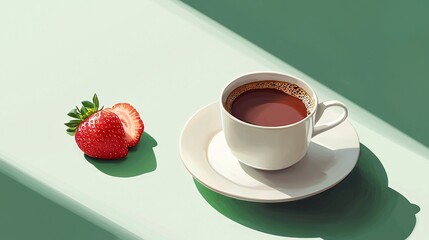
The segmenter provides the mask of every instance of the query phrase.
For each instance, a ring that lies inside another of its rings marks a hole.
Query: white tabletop
[[[321,100],[336,99],[347,103],[350,113],[349,120],[355,127],[362,143],[381,161],[389,179],[389,187],[420,207],[411,239],[424,239],[428,232],[429,218],[429,189],[421,182],[428,182],[429,150],[425,147],[321,84],[272,56],[180,2],[172,1],[47,1],[11,1],[0,4],[0,171],[4,172],[71,210],[85,217],[122,238],[165,239],[282,239],[285,238],[246,227],[222,215],[208,204],[198,191],[191,176],[182,164],[179,153],[179,137],[186,120],[200,108],[218,99],[222,87],[233,78],[244,73],[265,70],[281,71],[301,77],[313,86]],[[63,123],[68,120],[67,112],[82,100],[90,98],[95,91],[103,105],[109,106],[117,102],[129,102],[139,110],[145,124],[145,131],[158,143],[153,148],[156,159],[156,169],[127,177],[112,176],[100,170],[88,161],[77,147],[73,138],[67,135]]]

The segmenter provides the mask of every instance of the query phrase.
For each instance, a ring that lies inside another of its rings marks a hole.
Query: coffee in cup
[[[288,125],[300,121],[309,115],[314,106],[314,102],[307,92],[296,84],[274,80],[266,80],[264,81],[258,81],[245,84],[238,87],[231,92],[227,98],[225,104],[227,111],[237,118],[250,124],[271,127]]]

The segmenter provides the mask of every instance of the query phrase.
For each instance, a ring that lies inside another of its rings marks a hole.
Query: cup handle
[[[348,115],[348,110],[346,106],[342,103],[338,101],[332,100],[330,101],[326,101],[318,104],[315,118],[315,122],[317,125],[317,123],[327,108],[335,106],[339,107],[343,109],[343,113],[336,119],[324,124],[315,126],[313,132],[313,137],[336,126],[343,122],[347,117]]]

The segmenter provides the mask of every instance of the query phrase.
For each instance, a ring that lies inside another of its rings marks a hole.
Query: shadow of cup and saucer
[[[334,187],[322,193],[298,201],[279,203],[259,203],[239,200],[222,195],[211,190],[194,180],[196,186],[201,195],[213,208],[226,217],[242,225],[265,233],[283,236],[303,238],[318,237],[325,239],[406,239],[412,232],[416,224],[416,215],[420,209],[417,205],[413,204],[397,191],[388,187],[388,180],[387,175],[380,161],[365,145],[361,144],[359,158],[355,167],[349,175]],[[242,165],[245,172],[268,185],[273,184],[268,178],[264,178],[264,171],[256,170]],[[282,191],[281,187],[273,185],[277,190]],[[324,176],[315,176],[316,179]]]

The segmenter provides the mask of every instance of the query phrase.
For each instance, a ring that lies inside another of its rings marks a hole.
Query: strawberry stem
[[[67,115],[73,118],[74,118],[67,123],[63,123],[68,127],[66,131],[68,134],[73,136],[75,134],[76,130],[80,123],[84,121],[87,117],[91,116],[95,112],[99,111],[99,102],[98,98],[96,94],[95,93],[91,101],[82,101],[82,106],[80,109],[77,107],[69,111]]]

